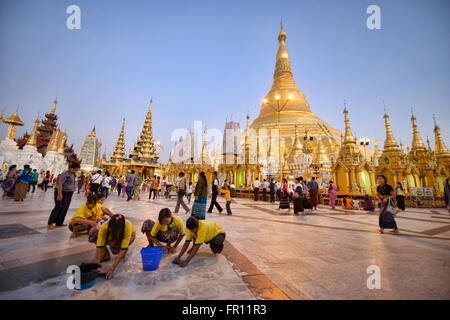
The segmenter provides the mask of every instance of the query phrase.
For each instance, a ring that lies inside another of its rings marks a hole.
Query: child
[[[232,214],[231,207],[231,190],[229,185],[228,185],[224,187],[226,188],[225,189],[221,189],[220,188],[219,193],[224,195],[226,202],[226,206],[227,214],[230,215]]]
[[[97,249],[95,254],[94,263],[98,263],[108,261],[110,260],[110,253],[106,246],[108,245],[111,253],[117,255],[110,269],[102,270],[105,273],[107,281],[113,278],[115,269],[116,269],[120,261],[124,259],[128,250],[129,245],[133,243],[135,239],[135,228],[129,220],[126,220],[124,216],[120,214],[116,214],[103,224],[98,231],[96,242]]]
[[[142,233],[146,234],[149,244],[147,247],[153,247],[154,245],[162,247],[169,253],[175,253],[177,247],[181,241],[185,234],[185,231],[182,220],[179,216],[173,216],[169,208],[164,208],[159,212],[159,216],[155,223],[153,220],[149,219],[144,222],[141,229]],[[161,242],[167,243],[167,246],[162,245]],[[172,246],[171,245],[172,243],[176,243]]]
[[[225,232],[222,227],[213,221],[209,220],[200,220],[195,216],[187,218],[186,225],[188,230],[185,242],[179,254],[173,262],[181,267],[185,267],[197,253],[200,247],[203,243],[210,244],[211,249],[214,254],[221,253],[223,249],[223,245],[225,238]],[[192,239],[194,240],[192,248],[188,252],[189,256],[183,261],[180,260],[187,250]]]
[[[106,200],[106,196],[103,194],[98,194],[97,197],[97,202],[96,206],[98,207],[98,212],[101,213],[100,219],[97,219],[100,221],[101,219],[106,220],[107,220],[114,215],[113,214],[111,210],[104,205],[104,201]]]
[[[193,193],[193,189],[192,182],[189,182],[189,185],[187,189],[187,197],[188,203],[190,203],[192,194]]]
[[[96,194],[90,194],[87,198],[87,202],[78,208],[74,215],[69,222],[68,227],[72,233],[71,238],[76,238],[78,232],[82,230],[85,231],[89,231],[93,227],[97,227],[97,222],[101,220],[101,218],[99,219],[97,218],[102,216],[101,210],[96,206],[97,198]]]
[[[372,197],[368,197],[370,196],[366,194],[365,199],[365,205],[363,209],[367,211],[369,211],[373,212],[375,208],[374,207],[373,201]]]

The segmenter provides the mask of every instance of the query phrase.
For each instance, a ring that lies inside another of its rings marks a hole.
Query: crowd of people
[[[97,244],[94,262],[101,263],[111,259],[111,253],[116,256],[112,266],[102,271],[107,279],[111,279],[118,265],[126,255],[130,244],[135,240],[136,230],[132,223],[122,214],[114,213],[104,205],[106,199],[114,193],[128,201],[140,199],[140,193],[148,192],[150,199],[170,198],[175,192],[176,202],[173,212],[168,208],[163,208],[159,213],[157,220],[148,219],[143,222],[141,230],[148,240],[148,247],[159,246],[170,254],[177,253],[177,248],[185,236],[185,241],[179,253],[172,262],[182,267],[186,266],[196,254],[203,243],[209,244],[211,251],[215,254],[222,252],[226,233],[223,228],[213,221],[206,219],[206,213],[212,213],[215,207],[220,215],[224,210],[216,199],[220,196],[224,196],[227,215],[232,215],[231,196],[236,191],[234,184],[220,183],[217,171],[212,174],[210,206],[207,211],[208,183],[205,172],[200,172],[197,181],[188,181],[183,172],[179,173],[174,185],[169,185],[164,177],[155,176],[144,179],[131,170],[128,175],[113,176],[108,172],[99,170],[90,174],[81,173],[79,163],[71,163],[66,171],[55,177],[48,171],[39,172],[27,165],[20,169],[11,164],[6,173],[0,171],[0,180],[4,199],[12,198],[16,201],[23,201],[29,192],[34,193],[37,185],[45,193],[50,185],[54,190],[54,207],[48,219],[48,230],[67,226],[71,233],[71,239],[83,233],[88,234],[88,241]],[[262,191],[262,200],[272,203],[279,201],[278,210],[293,208],[296,215],[300,214],[306,210],[317,210],[319,190],[319,185],[313,176],[309,182],[301,176],[292,181],[282,180],[281,183],[272,179],[261,182],[256,178],[253,184],[254,201],[259,201],[259,192]],[[395,218],[396,212],[405,210],[405,190],[400,182],[394,188],[387,183],[387,178],[380,174],[377,178],[377,192],[374,198],[366,195],[362,208],[358,199],[347,195],[342,198],[342,209],[361,209],[374,212],[376,203],[380,209],[379,220],[380,234],[386,229],[392,229],[392,233],[399,233]],[[83,191],[86,201],[76,211],[67,224],[64,223],[73,195]],[[330,206],[334,209],[339,189],[330,180],[327,187]],[[444,180],[445,200],[450,213],[450,178]],[[190,215],[185,227],[180,217],[173,214],[179,212],[180,206]],[[190,208],[192,194],[194,202]],[[186,252],[187,258],[183,259]]]

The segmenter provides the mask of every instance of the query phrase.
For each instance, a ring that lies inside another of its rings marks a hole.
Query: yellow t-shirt
[[[97,205],[90,209],[87,206],[85,202],[84,204],[79,207],[69,222],[70,225],[73,225],[74,221],[76,218],[80,218],[94,221],[97,222],[101,220],[96,220],[100,210],[100,215],[102,211],[98,208]]]
[[[151,231],[151,236],[155,238],[157,235],[159,231],[164,232],[168,230],[168,227],[172,228],[176,226],[180,233],[180,235],[184,236],[185,235],[185,231],[182,219],[180,217],[176,216],[172,216],[172,221],[168,224],[170,225],[164,225],[160,224],[159,219],[157,219]]]
[[[231,197],[230,190],[224,189],[220,189],[220,193],[225,195],[225,200],[227,201],[231,201]]]
[[[224,229],[218,224],[211,220],[200,220],[199,222],[198,229],[196,234],[189,230],[187,232],[186,238],[186,242],[189,242],[193,239],[195,239],[195,245],[199,245],[210,242],[214,237],[221,233],[225,233]]]
[[[96,205],[96,213],[95,218],[97,222],[101,221],[103,218],[103,212],[102,208],[108,209],[107,208],[104,204],[98,203]]]
[[[134,227],[130,221],[129,220],[125,220],[125,226],[124,235],[123,239],[121,243],[121,250],[127,250],[129,245],[130,240],[133,235],[135,235],[136,231]],[[98,233],[97,244],[96,243],[97,248],[104,248],[106,244],[106,236],[108,232],[108,227],[110,219],[109,221],[104,222],[101,226]],[[110,234],[108,240],[112,240],[112,235]]]

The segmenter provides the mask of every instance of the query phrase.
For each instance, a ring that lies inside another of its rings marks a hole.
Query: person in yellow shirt
[[[113,216],[113,214],[111,210],[104,205],[104,201],[106,200],[106,195],[105,195],[101,193],[97,195],[97,206],[99,210],[97,211],[101,213],[100,219],[98,219],[99,222],[101,219],[106,220]]]
[[[101,272],[104,272],[107,280],[111,280],[118,265],[125,257],[129,246],[134,242],[136,231],[134,227],[130,221],[125,219],[123,215],[119,214],[115,214],[107,221],[103,223],[98,231],[96,242],[96,250],[94,262],[98,264],[102,262],[109,261],[111,258],[110,253],[106,246],[108,245],[112,254],[117,255],[111,267],[111,268],[105,270],[103,267]]]
[[[185,242],[179,254],[173,262],[181,267],[185,267],[197,253],[200,247],[204,243],[209,244],[211,249],[214,254],[221,253],[223,249],[223,245],[225,238],[225,232],[222,227],[213,221],[209,220],[200,220],[196,216],[192,216],[187,219],[186,224],[187,229],[188,229]],[[183,261],[181,259],[184,254],[187,250],[191,241],[193,240],[193,247],[188,252],[189,256]]]
[[[140,231],[145,234],[148,240],[149,244],[147,247],[153,247],[154,245],[162,247],[169,253],[175,253],[177,247],[181,241],[185,234],[185,230],[182,219],[180,217],[172,215],[172,214],[169,208],[164,208],[160,210],[158,219],[154,222],[153,220],[149,219],[144,222]],[[161,242],[168,244],[166,246],[162,245]],[[173,247],[171,245],[174,243]]]
[[[92,194],[87,197],[87,202],[80,206],[75,213],[69,222],[68,227],[72,233],[71,238],[76,238],[78,232],[83,231],[88,231],[92,228],[97,226],[97,218],[100,213],[101,216],[100,209],[96,206],[97,202],[97,196],[94,194]]]
[[[226,202],[226,206],[227,214],[230,215],[232,214],[231,207],[231,193],[230,186],[228,185],[224,188],[226,189],[219,189],[219,193],[224,195]]]

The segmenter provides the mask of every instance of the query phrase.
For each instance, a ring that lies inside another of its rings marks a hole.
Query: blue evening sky
[[[95,125],[109,156],[119,133],[122,117],[126,117],[126,150],[131,147],[141,130],[151,95],[153,99],[153,125],[155,138],[161,140],[165,148],[164,161],[172,144],[169,137],[175,128],[193,128],[194,120],[202,120],[207,127],[223,130],[226,117],[241,121],[241,127],[245,126],[245,115],[250,111],[251,121],[258,115],[262,99],[270,89],[278,44],[277,37],[282,17],[295,81],[306,96],[314,113],[339,130],[343,130],[343,100],[347,100],[352,130],[359,136],[377,137],[381,149],[385,135],[382,99],[386,102],[395,138],[405,144],[411,141],[410,109],[414,108],[422,138],[429,136],[434,148],[433,119],[435,113],[446,143],[450,148],[450,130],[447,124],[450,118],[450,59],[450,2],[446,0],[369,0],[312,0],[280,1],[194,0],[190,1],[34,0],[1,0],[0,6],[0,108],[5,116],[12,114],[19,103],[19,113],[26,126],[17,130],[17,136],[31,130],[36,116],[49,112],[54,98],[58,96],[57,115],[77,153],[84,138]],[[71,3],[81,7],[81,30],[69,30],[66,26],[66,9]],[[376,3],[381,9],[381,30],[369,30],[366,26],[366,7]],[[0,124],[1,140],[6,132],[6,125]]]

